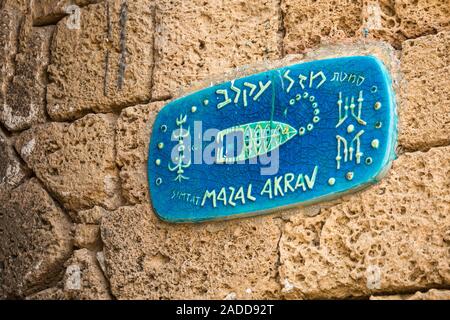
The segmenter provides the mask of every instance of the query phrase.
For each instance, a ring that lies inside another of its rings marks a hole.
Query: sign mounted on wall
[[[156,118],[149,147],[148,172],[150,195],[154,209],[160,218],[169,222],[196,222],[217,219],[225,219],[269,212],[277,208],[324,201],[361,188],[377,181],[385,174],[395,156],[396,122],[395,102],[389,77],[384,66],[377,58],[370,56],[356,56],[308,62],[272,70],[213,86],[173,101],[163,108]]]

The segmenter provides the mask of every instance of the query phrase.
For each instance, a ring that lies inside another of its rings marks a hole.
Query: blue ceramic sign
[[[148,176],[152,204],[160,219],[171,222],[196,222],[217,219],[224,219],[269,212],[279,208],[328,200],[376,182],[387,170],[395,155],[396,129],[395,102],[388,73],[382,63],[373,56],[353,56],[297,64],[264,72],[210,87],[168,103],[160,112],[155,121],[149,149]]]

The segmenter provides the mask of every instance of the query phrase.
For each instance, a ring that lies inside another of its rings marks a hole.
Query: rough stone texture
[[[321,210],[320,214],[310,219],[295,215],[285,226],[280,243],[280,278],[284,286],[283,291],[288,298],[340,298],[352,296],[367,296],[378,292],[382,293],[417,290],[450,284],[450,197],[448,192],[450,185],[450,147],[432,148],[426,153],[419,152],[403,155],[395,162],[388,177],[371,189],[352,196],[345,197],[343,203]]]
[[[415,294],[409,295],[402,295],[382,296],[373,296],[369,299],[374,300],[450,300],[450,290],[444,290],[432,289],[428,291],[423,293],[421,292],[416,292]]]
[[[226,72],[238,66],[252,63],[266,59],[275,59],[280,57],[280,51],[281,23],[277,0],[237,0],[223,1],[183,0],[169,1],[157,0],[156,17],[155,51],[155,64],[153,94],[153,98],[160,99],[179,95],[180,88],[188,86],[193,82],[202,80],[214,74]]]
[[[101,207],[97,206],[94,207],[86,210],[78,211],[76,216],[74,220],[80,223],[89,224],[99,224],[102,218],[106,213],[107,215],[107,211]]]
[[[369,37],[380,39],[388,41],[397,48],[401,48],[402,41],[433,33],[450,27],[450,0],[403,0],[399,1],[387,0],[364,0],[363,19],[363,28],[367,29]]]
[[[9,9],[20,11],[20,12],[25,13],[29,12],[30,8],[30,0],[3,0],[1,1],[0,2],[0,9],[4,8]]]
[[[362,0],[341,0],[337,1],[321,0],[283,0],[281,6],[284,17],[285,36],[283,40],[285,53],[290,53],[301,52],[308,48],[316,46],[321,43],[333,40],[337,41],[343,39],[357,37],[362,24]]]
[[[110,280],[112,293],[119,299],[144,298],[149,299],[223,299],[230,295],[238,298],[275,298],[280,289],[277,280],[277,247],[280,234],[279,221],[272,216],[245,220],[193,225],[173,225],[162,222],[154,214],[149,205],[138,205],[131,207],[122,207],[102,219],[102,235],[107,273]]]
[[[122,203],[119,181],[119,173],[114,162],[115,156],[114,141],[116,116],[109,114],[100,114],[96,115],[90,114],[70,124],[66,123],[49,123],[35,127],[22,133],[17,138],[15,147],[17,151],[36,175],[59,201],[68,209],[73,210],[87,209],[97,205],[110,209],[114,209]]]
[[[48,69],[50,78],[47,90],[47,109],[51,118],[57,120],[75,119],[89,112],[105,112],[119,109],[125,106],[138,104],[149,100],[151,95],[151,77],[153,66],[153,22],[152,7],[146,0],[128,1],[115,0],[86,6],[81,9],[79,27],[67,17],[61,20],[57,25],[51,50],[51,64]]]
[[[9,144],[8,139],[0,128],[0,192],[9,190],[18,186],[29,176],[30,172],[22,163],[17,156],[13,147]]]
[[[399,144],[407,150],[425,149],[435,146],[450,144],[450,96],[449,92],[450,84],[450,79],[448,75],[450,71],[450,31],[403,42],[401,67],[406,81],[399,92],[401,97],[399,110],[400,128]]]
[[[97,251],[102,248],[102,244],[100,236],[100,228],[98,225],[82,224],[77,224],[73,226],[74,238],[74,246],[78,248],[86,248],[92,251]]]
[[[14,75],[14,58],[17,51],[18,36],[22,18],[22,15],[19,11],[10,9],[2,8],[0,11],[0,84],[0,116],[3,112],[3,106],[5,102],[6,93],[8,89],[8,85],[13,77]]]
[[[33,20],[34,25],[45,25],[57,23],[58,21],[66,15],[77,14],[72,11],[77,9],[73,5],[80,7],[95,3],[101,2],[105,0],[40,0],[38,1],[34,1],[33,6],[32,12]]]
[[[131,204],[145,203],[149,202],[147,175],[148,146],[154,121],[158,112],[165,104],[163,101],[150,104],[127,108],[123,110],[118,120],[117,127],[117,140],[116,144],[117,154],[116,162],[120,170],[120,176],[122,185],[123,195],[126,201]]]
[[[13,190],[10,194],[0,193],[0,252],[0,265],[3,269],[0,276],[1,290],[0,296],[9,297],[22,297],[44,288],[60,274],[64,263],[71,253],[72,247],[72,239],[70,231],[71,226],[67,217],[51,198],[36,179],[32,179]]]
[[[109,300],[112,298],[109,292],[109,288],[108,283],[104,276],[96,259],[95,253],[85,249],[74,251],[73,255],[66,263],[66,271],[63,280],[56,286],[39,292],[28,297],[26,299],[35,300]]]
[[[18,51],[15,57],[15,73],[11,80],[7,83],[4,93],[2,105],[0,107],[0,121],[5,125],[8,130],[13,131],[21,130],[29,128],[33,124],[45,122],[46,116],[45,111],[46,97],[45,99],[47,79],[46,70],[48,64],[50,40],[54,29],[53,26],[37,28],[32,27],[30,17],[23,20],[20,30]]]
[[[85,249],[74,251],[73,257],[66,263],[66,272],[63,281],[66,298],[80,300],[92,299],[99,300],[108,300],[112,298],[109,293],[108,284],[97,261],[95,253]]]
[[[26,297],[27,300],[65,300],[66,298],[64,292],[61,288],[57,287],[53,287],[46,289],[39,292]]]
[[[450,28],[450,4],[449,0],[438,1],[434,0],[403,0],[399,1],[387,0],[341,0],[337,1],[319,0],[282,0],[282,7],[284,18],[285,36],[283,40],[285,51],[288,53],[301,52],[305,50],[328,42],[347,41],[351,39],[361,38],[378,39],[390,42],[395,48],[400,49],[402,41],[433,33],[440,30],[444,30]]]

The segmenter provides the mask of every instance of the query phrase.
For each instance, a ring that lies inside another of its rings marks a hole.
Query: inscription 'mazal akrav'
[[[375,182],[386,172],[395,155],[396,123],[395,103],[389,77],[382,63],[373,56],[358,56],[309,62],[276,69],[235,80],[202,90],[171,102],[157,116],[149,148],[148,175],[152,203],[157,214],[164,220],[171,222],[191,222],[251,215],[272,211],[276,208],[322,201],[356,190]]]

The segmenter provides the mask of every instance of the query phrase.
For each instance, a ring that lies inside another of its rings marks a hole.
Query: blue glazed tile
[[[149,147],[148,176],[152,204],[160,219],[171,222],[195,222],[260,214],[279,208],[328,200],[349,192],[353,192],[375,182],[385,174],[395,156],[396,124],[395,102],[388,73],[382,63],[373,56],[354,56],[297,64],[249,76],[202,90],[171,102],[161,110],[156,119]]]

